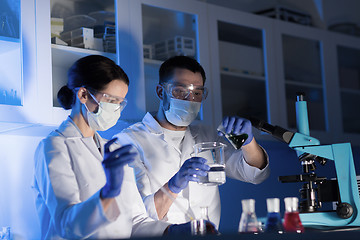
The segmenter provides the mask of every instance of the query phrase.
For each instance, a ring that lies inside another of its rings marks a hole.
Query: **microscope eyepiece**
[[[289,144],[291,140],[294,135],[294,133],[287,130],[278,126],[274,126],[262,120],[252,117],[250,117],[250,120],[252,124],[252,126],[262,131],[270,134],[279,140]]]

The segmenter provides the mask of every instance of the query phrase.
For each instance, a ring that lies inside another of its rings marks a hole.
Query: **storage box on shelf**
[[[310,26],[312,25],[312,20],[311,16],[307,13],[281,5],[278,5],[273,8],[260,11],[256,12],[256,14],[257,14],[286,21],[300,24]]]
[[[181,36],[176,36],[173,38],[169,39],[155,43],[153,44],[154,54],[156,59],[161,60],[165,60],[173,56],[179,55],[183,55],[187,56],[194,57],[196,52],[195,49],[195,40],[192,38]]]

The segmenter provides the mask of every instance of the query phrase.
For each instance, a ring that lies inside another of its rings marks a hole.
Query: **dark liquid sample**
[[[282,232],[282,224],[280,214],[277,212],[270,212],[272,213],[268,213],[267,220],[265,227],[265,231],[268,232],[277,233]]]
[[[236,149],[240,149],[241,147],[244,143],[248,137],[248,135],[246,134],[236,135],[229,133],[231,134],[225,135],[225,136],[228,140],[234,147]]]

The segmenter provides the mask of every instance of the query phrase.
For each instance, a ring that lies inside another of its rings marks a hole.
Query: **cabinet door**
[[[0,95],[0,121],[7,122],[2,130],[22,126],[25,123],[34,123],[39,121],[40,113],[38,103],[38,91],[35,68],[36,70],[35,33],[35,1],[17,0],[12,1],[5,0],[0,2]]]
[[[307,102],[309,126],[311,130],[323,133],[328,130],[328,125],[326,107],[326,98],[324,85],[325,81],[323,58],[323,42],[325,35],[322,35],[325,31],[309,28],[311,27],[298,26],[294,24],[278,22],[276,23],[277,35],[277,42],[280,46],[278,48],[278,64],[279,81],[284,83],[284,97],[286,104],[284,115],[287,121],[287,128],[296,129],[296,117],[295,104],[298,93],[304,93]]]
[[[1,76],[0,81],[0,104],[20,106],[22,105],[22,91],[23,93],[22,84],[22,61],[21,30],[21,21],[20,0],[16,0],[12,1],[1,1],[0,4],[0,72]]]
[[[206,4],[200,2],[187,0],[182,1],[168,0],[170,1],[147,0],[135,0],[130,3],[130,12],[129,16],[131,29],[128,37],[128,43],[132,43],[127,53],[131,58],[124,59],[129,72],[132,77],[129,92],[130,98],[135,99],[132,104],[134,111],[130,116],[134,119],[140,120],[146,112],[153,112],[158,110],[160,101],[156,94],[156,87],[158,84],[158,73],[160,65],[168,58],[177,55],[184,55],[195,58],[204,68],[206,72],[209,72],[208,67],[209,55],[206,16]],[[211,122],[211,103],[206,100],[199,115],[198,120],[207,121]],[[211,84],[206,81],[205,85]]]
[[[276,116],[276,110],[270,112],[270,99],[276,95],[276,85],[269,85],[269,79],[274,79],[273,67],[273,61],[269,61],[268,57],[271,56],[271,32],[270,32],[272,20],[242,12],[234,11],[223,8],[209,6],[209,26],[212,26],[210,33],[211,48],[213,61],[212,68],[214,83],[213,89],[215,97],[214,106],[214,117],[219,124],[222,117],[236,115],[247,118],[254,117],[266,121],[270,121],[270,116]],[[269,87],[273,89],[270,96]]]
[[[336,48],[337,52],[338,72],[339,83],[340,89],[340,94],[342,114],[342,127],[344,133],[353,133],[360,134],[360,104],[359,106],[360,98],[360,41],[358,41],[358,45],[354,46],[338,44]]]
[[[51,18],[47,21],[50,21],[51,32],[47,36],[47,41],[51,42],[51,53],[52,71],[51,75],[52,83],[52,105],[54,108],[54,119],[64,119],[64,115],[69,113],[66,111],[62,110],[57,98],[57,93],[61,87],[67,83],[67,72],[71,65],[77,60],[85,56],[93,54],[105,56],[118,63],[117,56],[117,30],[115,4],[115,0],[95,0],[89,1],[67,0],[50,0],[50,12]]]
[[[146,111],[149,112],[157,111],[159,107],[159,102],[160,102],[155,90],[159,80],[158,74],[159,72],[159,68],[163,61],[173,56],[180,55],[188,56],[197,59],[199,62],[199,57],[197,53],[198,45],[197,32],[198,26],[197,19],[197,15],[180,11],[162,8],[145,4],[142,4],[142,23],[143,45],[144,65],[145,81]]]

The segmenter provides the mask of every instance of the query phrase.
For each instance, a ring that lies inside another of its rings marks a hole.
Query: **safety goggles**
[[[203,86],[198,86],[191,84],[187,85],[174,83],[166,83],[161,85],[163,86],[163,87],[168,94],[173,98],[184,100],[186,100],[191,99],[197,102],[200,102],[206,99],[208,92],[207,88]],[[191,97],[189,99],[189,97],[191,93]]]
[[[100,92],[90,88],[87,88],[89,94],[96,102],[96,103],[100,105],[99,103],[102,102],[110,103],[118,105],[118,107],[114,109],[114,113],[115,112],[119,110],[122,111],[125,107],[127,104],[127,100],[128,99],[115,96],[110,95],[105,93]],[[100,96],[100,98],[96,98],[94,97],[95,93],[98,96]]]

